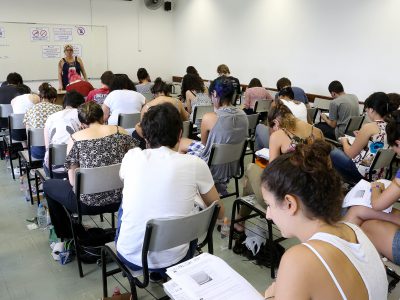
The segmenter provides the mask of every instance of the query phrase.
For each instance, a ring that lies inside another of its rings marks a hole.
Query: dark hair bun
[[[57,97],[57,90],[48,83],[46,81],[39,86],[39,94],[42,99],[48,99],[46,100],[56,99]]]
[[[264,171],[261,180],[264,187],[272,193],[277,201],[283,201],[285,195],[292,195],[300,199],[304,206],[304,214],[310,218],[318,218],[330,224],[337,222],[340,218],[340,213],[343,199],[341,189],[341,179],[332,166],[329,154],[331,150],[331,145],[321,140],[316,140],[313,144],[307,145],[297,145],[295,151],[280,156],[270,163]]]
[[[91,101],[88,102],[83,104],[78,107],[78,118],[81,123],[88,125],[96,122],[103,123],[103,111],[100,105],[95,102]]]

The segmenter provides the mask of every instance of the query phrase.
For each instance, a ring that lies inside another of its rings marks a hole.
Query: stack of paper
[[[192,259],[167,269],[167,273],[171,280],[164,285],[164,289],[171,298],[177,300],[223,300],[228,299],[233,300],[252,299],[259,300],[264,299],[261,294],[256,291],[253,286],[235,271],[226,263],[221,259],[208,253],[204,253]]]
[[[261,149],[255,152],[255,155],[264,159],[269,160],[269,150],[268,148],[265,148]]]

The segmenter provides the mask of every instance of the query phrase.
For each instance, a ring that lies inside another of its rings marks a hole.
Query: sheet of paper
[[[348,207],[358,205],[369,207],[371,208],[371,183],[365,180],[360,180],[349,192],[344,199],[342,207]],[[377,181],[384,184],[386,189],[391,183],[389,180],[381,179]],[[383,210],[383,212],[389,213],[393,210],[391,205],[388,209]]]
[[[252,299],[259,300],[264,299],[248,282],[221,259],[208,253],[203,253],[197,257],[173,267],[167,269],[167,273],[170,277],[184,292],[190,299],[197,300],[223,300],[228,299],[233,300]]]
[[[163,284],[164,290],[168,296],[172,299],[177,300],[191,300],[191,298],[187,296],[184,292],[175,281],[171,280]]]
[[[355,138],[354,136],[346,135],[345,136],[348,140],[348,141],[351,146],[354,142]]]
[[[261,149],[255,152],[255,155],[259,157],[263,158],[267,160],[269,160],[269,150],[268,148],[265,148]]]

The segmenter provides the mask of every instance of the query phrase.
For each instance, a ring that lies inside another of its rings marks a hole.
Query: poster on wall
[[[45,27],[31,27],[30,30],[30,37],[31,41],[49,41],[49,28]]]
[[[54,40],[55,41],[71,41],[73,40],[72,33],[73,29],[71,28],[53,28]]]
[[[61,56],[61,46],[57,45],[42,45],[42,57],[45,58],[60,58]]]
[[[73,45],[73,50],[74,54],[72,55],[82,57],[82,45],[78,44],[73,44],[72,47]]]
[[[4,27],[0,27],[0,38],[5,38],[5,31]]]

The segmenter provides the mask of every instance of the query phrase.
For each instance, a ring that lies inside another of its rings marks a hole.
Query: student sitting
[[[45,128],[45,123],[50,115],[57,112],[62,110],[62,106],[54,103],[57,97],[57,93],[56,89],[47,83],[42,83],[39,87],[40,102],[36,104],[27,111],[24,117],[24,121],[23,121],[27,128]],[[31,154],[34,158],[43,160],[46,151],[45,146],[31,146]]]
[[[137,72],[137,77],[140,83],[135,85],[137,92],[142,94],[143,95],[150,94],[152,93],[151,90],[154,84],[151,81],[150,76],[145,68],[139,68]]]
[[[301,243],[287,250],[281,260],[276,281],[265,292],[265,299],[357,299],[361,300],[374,299],[387,299],[387,290],[388,284],[385,270],[380,257],[374,246],[360,228],[350,223],[339,223],[342,203],[341,186],[340,178],[333,168],[329,156],[331,146],[321,141],[317,141],[311,145],[299,145],[294,152],[282,155],[269,164],[264,171],[261,178],[262,194],[267,205],[266,218],[273,220],[280,230],[283,237],[290,238],[294,237],[299,239]]]
[[[86,102],[91,101],[93,101],[100,105],[102,105],[105,99],[109,93],[110,91],[110,86],[114,78],[114,74],[110,71],[105,71],[101,76],[100,81],[101,79],[101,88],[90,91],[88,95],[87,94]]]
[[[182,102],[175,98],[170,97],[169,94],[170,89],[170,85],[166,84],[161,78],[156,78],[155,82],[151,89],[152,93],[155,95],[155,99],[149,102],[144,105],[141,111],[141,119],[143,119],[144,114],[152,107],[164,103],[171,103],[176,107],[179,112],[182,121],[187,121],[189,117],[188,112],[184,108]],[[135,131],[133,132],[132,137],[136,140],[140,142],[140,148],[145,150],[146,146],[141,127],[139,122],[135,127]]]
[[[378,92],[369,96],[364,103],[364,108],[368,117],[373,122],[364,124],[359,131],[355,132],[355,140],[351,145],[346,137],[339,138],[343,146],[343,151],[336,148],[331,152],[331,158],[335,167],[340,173],[345,178],[352,182],[357,182],[368,174],[370,166],[378,150],[382,148],[388,148],[386,133],[386,122],[384,118],[392,112],[393,108],[389,101],[388,95],[382,92]],[[386,170],[382,169],[372,175],[374,180],[381,178]]]
[[[182,139],[180,146],[180,152],[196,155],[208,162],[213,144],[237,144],[243,142],[247,138],[248,130],[248,120],[246,114],[240,109],[232,105],[232,98],[235,92],[234,87],[231,80],[224,75],[214,80],[210,88],[211,97],[215,108],[215,112],[211,112],[204,115],[201,124],[201,141],[196,141],[189,139]],[[228,181],[233,176],[232,172],[236,172],[236,163],[231,164],[224,164],[211,166],[211,171],[218,190],[221,193],[225,193]]]
[[[74,90],[80,93],[83,97],[87,97],[90,91],[94,90],[93,86],[87,81],[83,80],[81,76],[78,74],[74,68],[70,68],[68,72],[69,83],[66,87],[66,91],[70,91]]]
[[[44,162],[43,167],[45,171],[47,176],[49,176],[49,167],[48,163],[49,147],[50,144],[67,144],[70,139],[72,134],[79,130],[81,126],[81,122],[79,121],[77,108],[85,101],[83,96],[75,90],[67,92],[64,97],[63,107],[64,109],[49,116],[46,121],[44,129],[44,137],[46,150]],[[58,174],[59,172],[53,174],[64,177],[65,173]]]
[[[324,139],[322,132],[308,123],[294,117],[292,113],[287,106],[280,103],[273,107],[268,116],[269,127],[271,130],[269,154],[269,162],[271,162],[281,155],[287,153],[295,151],[296,147],[302,144],[311,144],[315,141]],[[260,176],[262,172],[262,168],[256,164],[249,164],[247,167],[244,178],[243,191],[244,196],[255,194],[256,201],[263,206],[265,206],[261,195],[260,186]],[[250,210],[243,206],[240,211],[237,219],[249,215]],[[244,222],[235,224],[235,229],[240,232],[243,231]]]
[[[86,125],[87,128],[76,132],[72,135],[67,147],[67,154],[65,166],[68,171],[68,175],[69,181],[60,179],[54,179],[46,180],[43,185],[43,189],[46,196],[52,223],[56,233],[59,238],[67,239],[72,237],[69,218],[62,206],[67,208],[70,212],[77,212],[76,203],[76,196],[73,190],[75,169],[80,168],[93,168],[121,163],[123,157],[127,151],[135,146],[132,139],[123,128],[117,126],[103,125],[103,112],[100,106],[93,102],[89,102],[82,105],[78,109],[78,117],[81,123]],[[105,211],[117,211],[122,198],[122,190],[117,190],[93,194],[81,195],[80,201],[82,214],[96,214]]]
[[[182,122],[179,112],[172,103],[164,103],[152,107],[144,114],[141,124],[144,136],[149,147],[145,151],[138,148],[129,151],[123,159],[120,174],[124,182],[123,199],[119,216],[116,245],[119,258],[129,267],[133,270],[141,270],[142,254],[142,245],[147,221],[154,218],[160,218],[186,216],[192,213],[194,207],[196,195],[200,195],[207,207],[219,199],[210,171],[206,163],[197,157],[177,153],[182,132]],[[175,264],[193,255],[193,249],[186,244],[174,248],[149,254],[148,260],[149,268],[164,273],[162,269]],[[221,208],[218,219],[223,219],[224,213],[224,206],[220,202]],[[151,278],[155,280],[156,274],[151,274]]]
[[[111,125],[118,125],[118,117],[119,113],[139,113],[145,103],[145,97],[137,92],[134,84],[126,74],[116,74],[114,78],[110,87],[110,92],[103,103],[102,107],[104,114],[104,121]]]
[[[397,202],[400,197],[400,168],[387,190],[381,182],[371,182],[371,202],[372,208],[361,206],[354,206],[350,208],[345,217],[346,220],[353,223],[361,226],[361,227],[371,240],[380,253],[395,263],[400,265],[400,218],[399,211],[393,208],[390,214],[381,211],[390,207]],[[388,143],[397,154],[400,155],[400,111],[393,112],[393,119],[389,121],[386,127],[387,137]]]
[[[244,110],[246,114],[250,114],[254,113],[254,107],[257,100],[263,100],[267,99],[269,100],[273,100],[273,99],[269,92],[264,88],[263,88],[261,83],[259,79],[257,78],[253,78],[250,82],[245,91],[244,96]]]
[[[197,106],[207,106],[212,105],[211,99],[205,92],[205,88],[203,80],[197,75],[187,74],[185,77],[185,91],[181,92],[185,94],[185,105],[187,110],[190,115],[190,121],[194,122],[193,118],[194,108]]]
[[[295,100],[294,99],[294,95],[293,91],[291,87],[286,87],[282,89],[281,89],[278,94],[280,102],[281,102],[286,106],[287,106],[294,116],[299,119],[305,122],[308,122],[307,113],[307,108],[305,104],[299,101]]]
[[[294,100],[299,101],[303,103],[308,107],[309,106],[308,102],[309,103],[307,96],[302,88],[298,87],[294,87],[289,79],[285,77],[283,77],[279,79],[276,84],[278,92],[280,92],[283,89],[290,86],[293,91],[294,95]],[[278,93],[277,93],[275,97],[276,101],[277,99],[278,101],[279,97]]]

